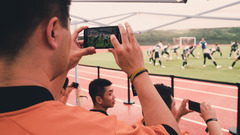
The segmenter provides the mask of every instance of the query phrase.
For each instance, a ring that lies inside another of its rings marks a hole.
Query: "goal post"
[[[173,44],[178,45],[196,45],[196,37],[180,37],[176,38],[173,38]]]

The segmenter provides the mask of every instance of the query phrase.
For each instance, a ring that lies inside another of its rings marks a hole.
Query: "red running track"
[[[182,99],[190,99],[194,101],[201,102],[208,102],[213,106],[216,111],[218,119],[223,130],[225,135],[230,135],[227,130],[232,127],[236,127],[237,119],[237,87],[233,86],[202,82],[179,79],[174,78],[174,93],[177,109],[180,105]],[[122,120],[130,124],[132,124],[139,120],[142,116],[140,103],[137,97],[133,97],[131,92],[131,100],[135,101],[135,104],[131,105],[127,105],[123,104],[123,100],[127,100],[127,76],[124,72],[102,69],[100,69],[100,78],[105,78],[109,80],[113,83],[114,93],[116,97],[116,103],[114,107],[108,110],[108,114],[112,114],[117,115],[118,119]],[[97,78],[97,68],[78,66],[78,80],[80,85],[82,89],[82,95],[87,95],[88,99],[82,97],[82,106],[88,110],[92,108],[92,102],[90,97],[88,93],[88,85],[92,80]],[[207,134],[205,131],[206,125],[198,113],[194,112],[183,117],[179,124],[180,129],[188,131],[191,135],[203,135]],[[163,77],[151,76],[152,82],[155,83],[163,83],[166,85],[170,85],[171,81],[169,77]],[[68,76],[70,80],[70,82],[75,81],[75,71],[74,69],[69,72]],[[72,91],[68,103],[75,106],[75,95]]]

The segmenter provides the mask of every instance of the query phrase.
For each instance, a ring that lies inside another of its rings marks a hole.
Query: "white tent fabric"
[[[119,2],[113,3],[107,2],[73,2],[70,8],[71,22],[71,29],[84,25],[91,27],[115,25],[122,23],[129,22],[135,32],[144,32],[152,30],[184,29],[201,28],[207,28],[230,27],[240,27],[240,0],[188,0],[187,4],[179,3],[143,3]]]

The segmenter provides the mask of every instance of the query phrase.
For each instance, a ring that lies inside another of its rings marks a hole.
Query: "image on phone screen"
[[[113,46],[111,42],[110,37],[113,33],[121,44],[121,38],[118,26],[109,26],[107,27],[99,27],[89,28],[84,30],[84,47],[91,47],[91,46],[96,48],[97,49],[113,48]]]

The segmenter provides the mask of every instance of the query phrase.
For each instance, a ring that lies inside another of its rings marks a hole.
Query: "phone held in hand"
[[[200,103],[189,100],[189,109],[200,113],[201,112],[200,109]]]
[[[113,46],[111,42],[110,37],[113,33],[121,44],[121,37],[120,32],[118,26],[108,26],[106,27],[98,27],[88,28],[84,30],[84,48],[91,47],[95,47],[96,49],[100,49],[113,48]]]
[[[72,85],[73,88],[78,88],[79,84],[75,82],[73,82]]]

